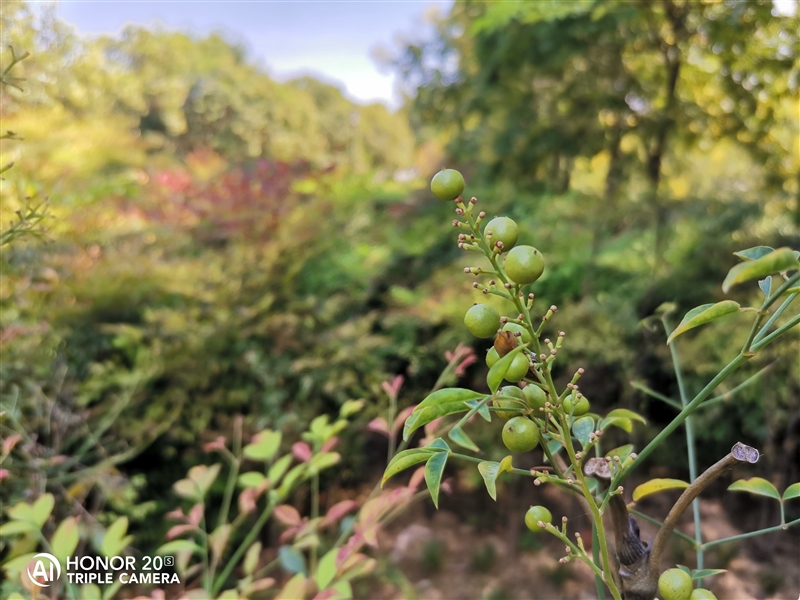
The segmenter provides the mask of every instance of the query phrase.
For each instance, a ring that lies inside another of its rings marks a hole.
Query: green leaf
[[[64,563],[67,557],[73,554],[79,542],[80,537],[77,520],[73,517],[67,517],[57,528],[50,542],[54,556]]]
[[[191,551],[192,553],[201,554],[203,553],[203,549],[191,540],[183,539],[170,541],[156,549],[156,555],[168,555],[183,551]]]
[[[455,427],[448,432],[448,437],[457,444],[462,447],[470,450],[474,452],[480,452],[480,448],[474,443],[460,427]]]
[[[267,461],[271,460],[277,452],[280,446],[282,436],[281,432],[277,432],[270,430],[265,430],[256,435],[252,443],[244,447],[243,451],[243,455],[254,460]]]
[[[791,248],[780,248],[753,260],[741,263],[731,268],[724,281],[722,287],[723,292],[727,293],[732,286],[754,279],[759,279],[769,275],[784,271],[798,268],[798,260]]]
[[[302,573],[303,575],[307,575],[307,568],[305,558],[301,552],[289,546],[281,546],[279,549],[279,562],[284,569],[290,573]]]
[[[319,561],[315,577],[317,584],[318,590],[324,590],[335,578],[337,570],[336,561],[340,548],[336,547],[327,552]]]
[[[443,451],[450,452],[451,450],[448,444],[441,438],[437,438],[432,442],[423,448],[428,449],[434,451]]]
[[[581,444],[584,449],[589,443],[589,435],[594,432],[594,419],[584,415],[575,421],[572,427],[572,431],[576,438]]]
[[[633,451],[633,444],[627,444],[622,446],[615,448],[607,452],[604,456],[611,457],[618,456],[623,463]]]
[[[742,491],[758,495],[766,496],[780,501],[780,495],[774,485],[770,482],[760,477],[753,477],[749,479],[736,481],[728,487],[728,491]]]
[[[28,553],[16,557],[2,564],[4,574],[10,579],[14,579],[27,565],[36,555],[36,553]]]
[[[516,355],[524,349],[524,346],[520,344],[503,357],[498,360],[490,369],[487,375],[487,384],[493,396],[497,391],[506,374],[508,369]]]
[[[440,485],[444,470],[449,454],[446,452],[437,452],[430,457],[426,464],[424,473],[426,484],[431,495],[434,505],[438,510],[438,502]]]
[[[406,449],[398,454],[389,462],[386,468],[380,485],[383,486],[387,480],[396,474],[410,467],[427,460],[432,455],[433,451],[424,448]]]
[[[218,463],[211,466],[199,465],[193,467],[188,471],[187,478],[174,483],[173,488],[177,494],[189,499],[196,500],[202,500],[218,476],[222,465]]]
[[[727,569],[702,569],[698,570],[694,569],[690,573],[692,580],[698,580],[715,575],[727,572]]]
[[[102,554],[106,556],[115,556],[121,554],[125,547],[129,545],[133,539],[133,536],[126,536],[128,525],[128,518],[124,516],[116,519],[107,529],[103,538],[100,549]]]
[[[40,530],[33,522],[20,520],[18,521],[11,521],[0,526],[0,537],[4,537],[9,536],[36,531]]]
[[[282,497],[286,497],[291,491],[294,485],[307,471],[307,463],[300,463],[291,469],[284,478],[278,490],[279,495]]]
[[[633,429],[633,424],[631,420],[626,418],[620,417],[605,417],[601,422],[599,427],[604,430],[608,427],[613,425],[622,429],[627,433],[631,433]]]
[[[611,411],[606,415],[606,419],[611,418],[615,418],[619,417],[641,422],[643,424],[647,423],[646,419],[642,416],[635,412],[627,409],[622,408],[618,408]],[[601,429],[602,427],[602,420],[601,422]]]
[[[414,413],[420,412],[425,408],[444,404],[448,404],[481,398],[484,394],[472,390],[461,388],[445,388],[436,391],[429,395],[419,404],[414,409]]]
[[[265,476],[259,472],[252,471],[241,474],[238,478],[237,482],[240,487],[248,488],[252,488],[257,487],[265,480]]]
[[[419,428],[439,418],[453,414],[470,411],[470,407],[466,401],[457,401],[448,403],[425,407],[419,412],[412,413],[406,421],[404,429],[404,439],[407,440],[410,435]]]
[[[492,499],[496,501],[496,482],[497,478],[502,472],[509,471],[513,468],[511,462],[512,458],[509,454],[501,462],[489,461],[483,461],[478,464],[478,469],[486,485],[487,491]]]
[[[800,496],[800,483],[795,483],[786,488],[783,495],[783,501],[796,498]]]
[[[773,248],[766,246],[756,246],[745,250],[734,252],[734,255],[744,261],[751,261],[762,257],[774,251]]]
[[[342,405],[339,413],[340,417],[345,418],[357,413],[361,410],[364,405],[364,400],[346,400]]]
[[[253,574],[258,563],[261,554],[262,546],[261,542],[256,541],[248,548],[244,556],[243,567],[244,573],[249,576]]]
[[[315,468],[319,471],[329,468],[339,463],[341,459],[341,455],[336,452],[325,452],[313,456],[309,463],[308,462],[310,468]]]
[[[757,282],[764,296],[767,297],[770,295],[772,284],[772,277],[771,276]]]
[[[491,412],[488,407],[487,403],[480,405],[479,401],[475,400],[470,400],[465,403],[472,409],[477,406],[481,405],[480,406],[477,411],[482,418],[488,422],[491,422]]]
[[[271,481],[273,485],[277,485],[284,474],[285,474],[293,459],[292,454],[287,454],[276,461],[268,470],[267,477]]]
[[[651,494],[671,489],[683,489],[689,487],[689,483],[681,480],[673,479],[660,479],[656,478],[648,481],[636,487],[633,493],[633,501],[637,502],[642,498]]]
[[[688,311],[680,323],[667,339],[667,344],[671,343],[673,339],[689,330],[719,318],[726,315],[740,310],[740,304],[731,300],[726,300],[713,304],[704,304]]]
[[[274,600],[296,600],[305,598],[306,590],[308,586],[308,582],[305,575],[302,573],[298,573],[290,579],[278,593]]]
[[[34,519],[34,522],[38,524],[40,528],[44,526],[45,523],[51,514],[54,506],[54,498],[52,494],[46,493],[38,498],[33,505],[32,510],[32,515]]]
[[[80,600],[101,600],[103,597],[102,593],[99,587],[95,584],[85,584],[81,586],[80,595]]]

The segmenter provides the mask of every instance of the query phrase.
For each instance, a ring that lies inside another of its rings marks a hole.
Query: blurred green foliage
[[[380,383],[398,372],[409,376],[400,407],[418,401],[442,368],[444,351],[469,338],[461,320],[475,293],[460,270],[472,262],[456,250],[443,205],[423,189],[423,177],[445,162],[441,148],[469,175],[467,194],[491,199],[492,210],[511,216],[548,261],[537,291],[541,313],[553,302],[560,308],[555,327],[568,333],[564,374],[585,367],[582,389],[598,409],[646,402],[628,382],[638,379],[666,395],[678,395],[663,331],[642,322],[666,302],[676,302],[678,315],[700,303],[723,299],[717,282],[734,262],[731,251],[757,245],[798,246],[797,18],[772,15],[772,3],[601,3],[588,0],[577,4],[456,2],[434,39],[403,47],[394,65],[416,97],[401,112],[351,104],[336,88],[308,78],[277,84],[253,65],[243,50],[214,35],[202,39],[167,31],[129,27],[118,37],[81,38],[51,14],[14,2],[2,11],[2,43],[33,54],[18,67],[25,91],[3,90],[2,123],[25,140],[2,139],[2,163],[17,162],[0,185],[2,231],[31,196],[50,195],[47,244],[24,239],[2,251],[0,393],[4,409],[24,421],[43,459],[76,454],[90,437],[119,461],[105,462],[102,451],[86,458],[99,467],[66,481],[65,495],[79,500],[112,497],[110,509],[136,522],[165,509],[164,492],[201,457],[199,449],[243,413],[247,428],[281,428],[291,440],[315,414],[334,413],[346,399],[380,397]],[[760,382],[697,416],[702,464],[711,464],[737,440],[761,447],[785,481],[796,481],[798,465],[785,460],[784,449],[798,426],[797,335],[769,348],[777,364]],[[691,390],[698,390],[748,334],[735,320],[693,332],[678,342]],[[343,440],[340,483],[357,483],[368,477],[374,438],[359,434]],[[647,404],[653,431],[673,416],[670,407]],[[744,305],[755,302],[759,290],[742,286],[735,298]],[[120,474],[140,476],[137,485],[112,489]],[[22,494],[28,481],[17,477],[1,494]],[[386,408],[373,402],[363,412],[364,423]],[[682,469],[677,451],[656,459]],[[55,460],[50,474],[69,477]]]

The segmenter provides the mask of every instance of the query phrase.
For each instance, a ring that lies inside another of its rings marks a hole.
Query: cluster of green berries
[[[663,572],[660,576],[658,582],[658,587],[659,593],[664,600],[717,600],[716,596],[708,590],[701,588],[693,589],[692,579],[689,573],[679,568],[672,568]]]

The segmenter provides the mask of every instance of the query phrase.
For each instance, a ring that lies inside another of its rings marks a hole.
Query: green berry
[[[537,524],[540,522],[547,523],[552,523],[552,514],[547,508],[540,506],[531,506],[526,513],[525,518],[525,523],[529,530],[533,532],[540,532],[545,530]]]
[[[692,593],[692,580],[690,574],[678,568],[672,568],[663,572],[660,576],[658,582],[658,590],[664,600],[689,600]]]
[[[703,588],[698,588],[693,590],[690,596],[689,600],[718,600],[714,594],[708,590]]]
[[[463,176],[459,171],[452,169],[443,169],[434,176],[431,181],[431,190],[437,198],[446,201],[451,201],[460,196],[465,187],[465,182]]]
[[[540,434],[538,428],[534,422],[525,417],[517,416],[509,420],[504,426],[502,432],[502,439],[506,447],[513,452],[527,452],[533,450],[539,442],[540,438]]]
[[[529,361],[527,356],[522,351],[519,354],[515,355],[507,370],[504,378],[508,381],[516,383],[522,380],[527,374],[529,370]]]
[[[475,336],[479,338],[489,338],[495,335],[500,326],[500,316],[498,312],[494,307],[484,304],[476,304],[469,309],[465,315],[464,322],[468,330]]]
[[[491,347],[487,353],[486,360],[486,364],[490,369],[500,358],[500,357],[497,351],[494,347]]]
[[[528,404],[537,410],[540,408],[544,408],[545,403],[548,401],[548,394],[538,386],[533,384],[529,384],[523,389],[523,393]]]
[[[530,246],[522,245],[524,246],[518,246],[509,251],[504,262],[504,267],[507,274],[516,284],[527,284],[535,282],[542,274],[544,270],[544,260],[542,255],[537,249]]]
[[[518,227],[515,221],[507,217],[498,217],[491,220],[486,226],[484,230],[484,235],[491,248],[495,247],[496,242],[502,242],[502,252],[507,252],[514,247],[518,238]]]
[[[493,401],[494,406],[508,408],[525,408],[527,403],[522,389],[516,386],[509,385],[499,389],[497,396]],[[501,418],[505,420],[520,416],[520,412],[510,411],[496,411],[495,413]],[[506,398],[499,398],[499,396],[503,396],[517,399],[523,401],[521,402]]]
[[[517,338],[523,343],[527,343],[531,341],[531,336],[527,329],[519,324],[509,322],[504,325],[502,329],[505,331],[509,331],[514,334],[518,333],[522,334]]]
[[[574,416],[581,416],[589,412],[590,408],[590,403],[586,397],[582,396],[575,404],[573,410],[573,401],[568,397],[563,402],[563,411],[568,414],[571,412]]]

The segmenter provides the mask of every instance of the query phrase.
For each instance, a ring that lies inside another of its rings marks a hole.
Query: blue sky
[[[377,46],[396,47],[395,39],[398,34],[411,38],[423,35],[428,26],[424,15],[432,10],[448,11],[453,0],[359,1],[268,1],[197,1],[138,0],[134,1],[61,0],[55,3],[58,16],[76,27],[83,34],[116,34],[126,24],[152,25],[157,23],[166,27],[200,34],[221,31],[230,39],[244,43],[252,58],[277,79],[283,80],[299,74],[311,74],[336,84],[352,99],[359,102],[381,101],[393,107],[399,105],[399,98],[394,95],[393,75],[381,72],[370,52]]]

